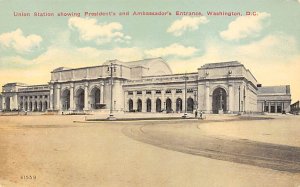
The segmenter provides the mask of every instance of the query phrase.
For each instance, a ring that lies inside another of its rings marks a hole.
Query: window
[[[45,98],[48,98],[47,94],[46,96],[45,94]]]
[[[146,94],[151,94],[151,92],[152,91],[148,90],[147,89]]]
[[[133,95],[133,92],[132,91],[128,91],[128,95]]]
[[[137,91],[137,95],[141,95],[142,93],[142,91]]]
[[[182,93],[182,90],[180,89],[176,89],[176,93]]]
[[[171,92],[171,90],[166,90],[166,94],[170,94]]]
[[[156,90],[156,94],[161,94],[161,90]]]
[[[187,93],[193,93],[193,89],[187,89]]]

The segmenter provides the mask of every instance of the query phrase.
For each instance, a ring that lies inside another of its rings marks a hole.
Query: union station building
[[[137,112],[153,112],[179,113],[201,111],[208,113],[236,113],[243,112],[247,113],[266,112],[276,112],[289,111],[291,101],[290,86],[280,86],[276,89],[260,87],[260,85],[251,72],[242,63],[235,61],[204,64],[192,73],[180,74],[173,74],[171,69],[167,63],[161,58],[153,58],[136,61],[124,62],[116,60],[110,60],[98,66],[94,66],[78,68],[70,68],[62,67],[55,69],[51,72],[51,79],[48,84],[38,85],[29,85],[22,83],[8,83],[3,86],[2,91],[2,109],[7,111],[14,110],[24,111],[59,112],[78,112],[103,111],[108,110],[112,107],[112,111]]]

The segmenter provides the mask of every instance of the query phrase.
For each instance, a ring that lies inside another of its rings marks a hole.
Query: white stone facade
[[[2,108],[12,110],[16,109],[30,111],[81,111],[106,110],[110,109],[112,104],[112,110],[116,111],[135,112],[165,112],[170,113],[176,112],[180,113],[186,112],[203,111],[207,113],[219,113],[258,112],[257,87],[257,81],[250,71],[244,67],[241,63],[235,61],[231,62],[227,62],[206,64],[202,66],[194,73],[182,74],[173,74],[169,66],[160,58],[155,58],[129,62],[121,62],[117,60],[106,61],[103,65],[73,69],[61,67],[56,69],[51,72],[51,79],[49,83],[45,85],[37,85],[29,86],[18,83],[9,83],[3,86],[3,99]]]

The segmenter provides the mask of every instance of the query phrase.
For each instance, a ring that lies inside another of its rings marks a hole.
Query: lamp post
[[[110,105],[110,113],[108,118],[106,119],[111,120],[116,120],[116,119],[113,114],[113,71],[116,72],[116,64],[110,63],[110,65],[108,67],[107,71],[110,72],[110,100],[111,98]]]
[[[188,78],[186,74],[186,72],[183,78],[185,82],[184,83],[185,90],[184,94],[185,108],[185,112],[183,116],[181,117],[183,118],[187,118],[187,98],[186,100],[187,96],[186,98],[187,92],[187,82]]]

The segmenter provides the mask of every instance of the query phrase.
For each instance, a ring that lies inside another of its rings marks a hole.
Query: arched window
[[[187,112],[188,112],[192,113],[194,109],[194,100],[192,98],[188,98],[187,101]]]
[[[156,112],[161,112],[162,111],[161,108],[161,100],[158,98],[157,97],[156,104]]]
[[[141,112],[142,110],[142,101],[143,100],[139,99],[137,101],[137,112]]]
[[[182,112],[182,99],[181,98],[177,98],[176,103],[176,112]]]
[[[84,106],[84,101],[85,103],[84,98],[84,90],[81,88],[77,90],[76,95],[76,110],[83,110]]]
[[[129,99],[128,104],[128,108],[129,112],[132,112],[133,110],[133,100],[131,99]]]
[[[61,104],[62,104],[61,106],[63,107],[60,109],[65,110],[69,110],[70,106],[70,90],[66,89],[62,92]]]
[[[151,99],[147,99],[146,103],[147,105],[147,112],[151,112]]]
[[[100,109],[100,89],[96,87],[92,89],[91,92],[90,97],[90,101],[91,109]]]
[[[172,102],[170,98],[169,97],[166,101],[166,112],[169,113],[173,111],[172,108]]]
[[[213,92],[212,109],[214,114],[215,113],[222,113],[227,111],[227,100],[226,91],[222,88],[216,88]]]

